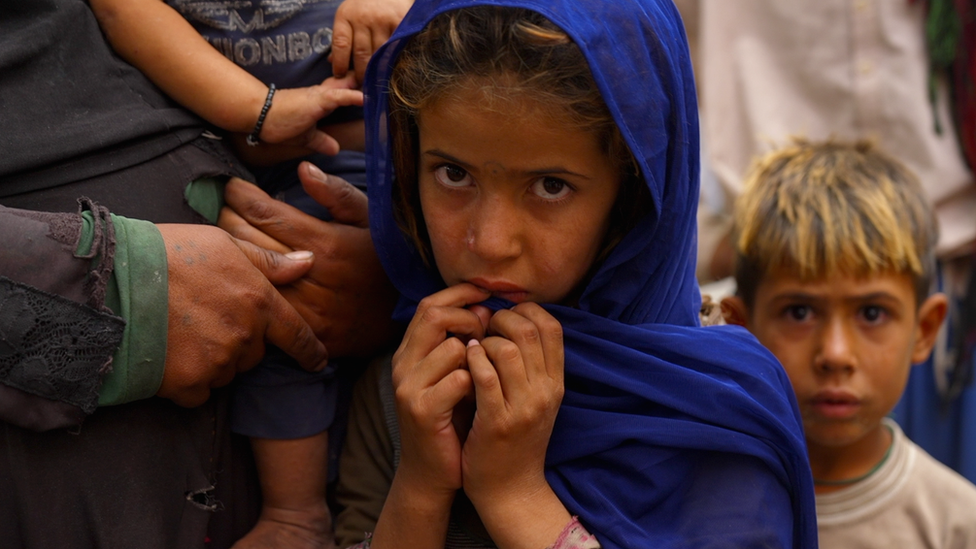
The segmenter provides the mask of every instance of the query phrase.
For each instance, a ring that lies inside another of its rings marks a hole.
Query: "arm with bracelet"
[[[243,140],[277,145],[279,149],[275,159],[292,158],[315,152],[334,155],[341,147],[337,140],[316,126],[319,121],[340,106],[362,105],[362,93],[353,89],[356,81],[352,75],[341,79],[329,78],[319,84],[302,88],[269,90],[269,86],[233,62],[212,46],[176,11],[161,0],[93,0],[90,5],[110,43],[119,55],[139,69],[172,98],[217,127],[237,135]],[[243,157],[258,152],[239,146],[238,151]],[[265,157],[261,163],[271,163]]]

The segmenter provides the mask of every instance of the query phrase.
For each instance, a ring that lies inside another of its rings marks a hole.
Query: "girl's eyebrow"
[[[422,155],[429,156],[433,156],[438,157],[449,162],[456,164],[463,168],[470,171],[471,165],[438,149],[431,149],[433,150],[424,151]]]
[[[541,176],[546,175],[571,175],[579,178],[588,180],[592,179],[592,177],[557,166],[553,167],[544,167],[539,169],[531,170],[523,172],[524,174]],[[433,149],[423,152],[423,155],[435,156],[447,161],[455,164],[469,171],[473,166],[438,149]]]

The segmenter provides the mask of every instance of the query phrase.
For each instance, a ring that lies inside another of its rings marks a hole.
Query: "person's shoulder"
[[[917,478],[917,486],[925,488],[924,492],[928,492],[933,499],[951,502],[950,507],[955,507],[956,502],[966,502],[965,508],[972,519],[976,522],[976,486],[957,472],[935,459],[923,449],[910,440],[906,438],[906,443],[914,454],[916,463],[912,474]]]
[[[925,450],[906,438],[906,442],[914,456],[915,463],[911,473],[912,478],[907,486],[911,491],[906,495],[910,505],[923,516],[927,516],[939,523],[937,527],[946,537],[946,541],[956,540],[945,547],[967,547],[976,544],[976,487],[969,480],[932,457]]]

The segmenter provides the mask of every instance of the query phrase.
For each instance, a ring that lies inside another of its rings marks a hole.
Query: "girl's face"
[[[421,204],[437,268],[447,285],[469,282],[511,302],[563,303],[586,275],[601,249],[620,184],[620,175],[601,149],[595,136],[551,115],[532,99],[514,99],[502,101],[504,114],[480,106],[484,96],[475,92],[460,92],[422,109],[418,116],[419,136],[418,186]]]

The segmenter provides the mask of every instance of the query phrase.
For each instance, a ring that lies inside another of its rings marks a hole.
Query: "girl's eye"
[[[571,188],[568,183],[560,179],[551,177],[542,177],[534,182],[531,187],[531,192],[542,198],[549,200],[557,200],[567,195],[571,192]]]
[[[875,305],[867,305],[861,309],[860,314],[865,321],[870,324],[877,324],[884,320],[886,316],[886,311],[883,307]]]
[[[463,187],[471,184],[471,179],[467,171],[460,167],[452,164],[447,164],[439,166],[435,169],[434,174],[435,179],[440,183],[449,187]]]
[[[811,307],[807,305],[791,305],[786,307],[785,314],[791,320],[801,322],[809,320],[813,313]]]

